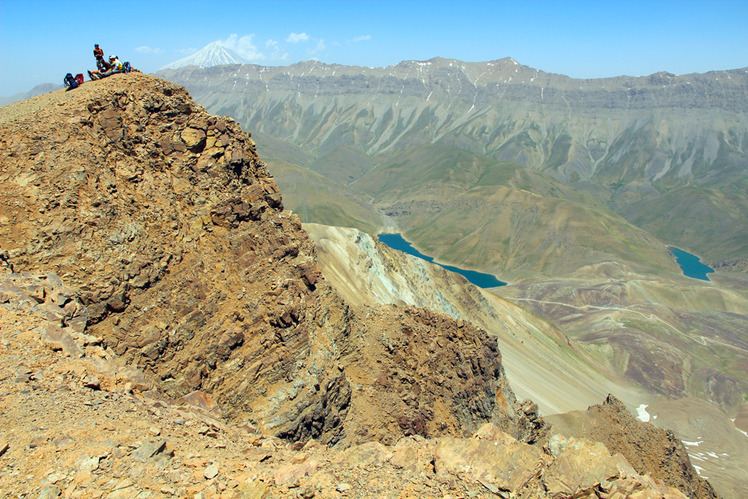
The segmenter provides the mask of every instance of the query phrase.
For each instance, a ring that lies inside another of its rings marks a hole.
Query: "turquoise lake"
[[[503,286],[508,284],[497,279],[494,275],[468,270],[461,269],[457,267],[439,264],[433,261],[433,257],[430,257],[421,253],[416,249],[399,234],[379,234],[378,239],[389,247],[417,257],[429,262],[437,264],[447,270],[463,275],[468,281],[477,286],[483,288],[489,288]]]
[[[681,268],[684,274],[688,277],[709,281],[711,280],[707,277],[708,272],[713,274],[714,270],[701,262],[699,257],[675,247],[668,247],[675,257],[678,264]]]

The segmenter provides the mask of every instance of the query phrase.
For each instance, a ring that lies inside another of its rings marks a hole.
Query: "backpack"
[[[79,85],[78,81],[73,77],[71,73],[67,73],[67,74],[64,79],[64,83],[68,88],[68,90],[70,90],[78,87]]]

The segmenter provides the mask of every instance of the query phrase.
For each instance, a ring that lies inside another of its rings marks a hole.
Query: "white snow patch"
[[[688,441],[682,441],[684,445],[689,446],[699,446],[703,441],[690,442]]]
[[[709,478],[703,475],[704,469],[697,465],[693,465],[694,468],[701,477],[705,479],[707,479]]]
[[[646,409],[649,406],[646,404],[642,404],[637,407],[637,418],[642,421],[645,422],[649,422],[650,420],[650,416]]]

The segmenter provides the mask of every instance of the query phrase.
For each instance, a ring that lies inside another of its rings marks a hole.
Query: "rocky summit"
[[[280,190],[257,154],[253,140],[231,119],[208,115],[179,85],[134,72],[86,84],[74,90],[53,92],[0,108],[0,412],[6,423],[0,435],[0,489],[18,497],[184,497],[489,496],[620,497],[635,493],[643,497],[682,497],[678,489],[634,470],[623,457],[590,440],[556,439],[553,449],[541,445],[549,430],[531,401],[517,401],[505,377],[498,342],[470,323],[418,307],[349,305],[328,284],[316,262],[314,247],[295,215],[284,210]]]

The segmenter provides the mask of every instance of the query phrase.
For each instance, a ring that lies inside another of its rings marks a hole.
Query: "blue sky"
[[[664,70],[677,74],[747,67],[748,59],[748,0],[650,1],[552,1],[548,0],[506,1],[299,1],[268,0],[260,1],[151,1],[0,0],[0,97],[27,91],[39,83],[61,83],[65,74],[94,69],[93,44],[98,42],[107,54],[114,53],[144,72],[152,72],[219,39],[256,64],[283,65],[314,58],[327,63],[385,66],[404,60],[423,60],[438,56],[470,61],[486,61],[509,57],[534,68],[579,78],[592,78],[622,75],[641,76]]]

